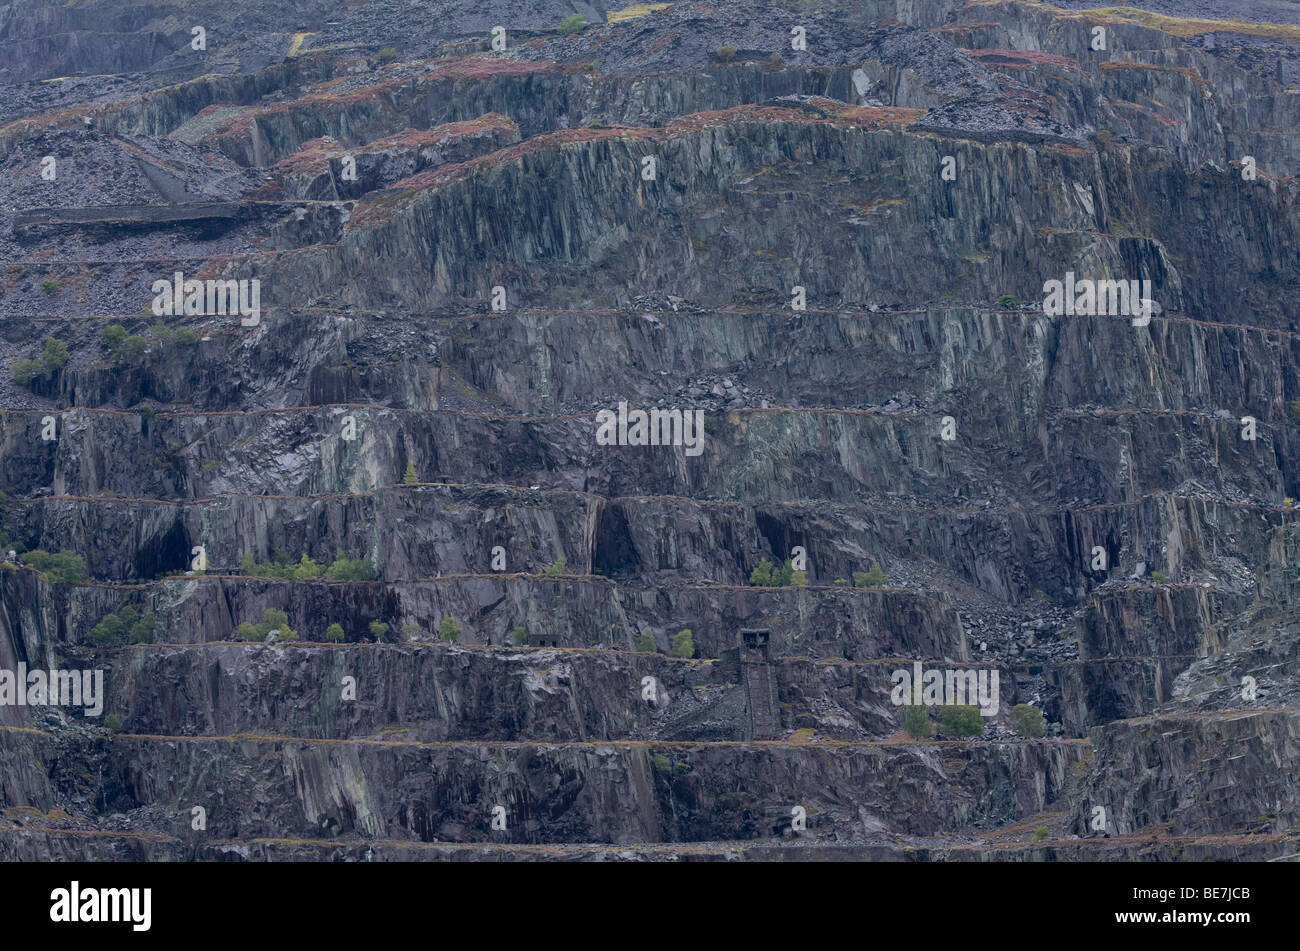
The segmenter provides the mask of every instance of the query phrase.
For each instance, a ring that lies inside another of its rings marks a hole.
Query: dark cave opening
[[[593,569],[596,573],[612,578],[628,577],[636,574],[642,562],[632,541],[625,513],[620,505],[607,505],[601,509],[596,528],[592,561]]]
[[[182,523],[178,518],[164,535],[153,537],[143,542],[137,551],[135,561],[135,575],[144,578],[153,578],[171,571],[182,571],[190,569],[191,547],[188,535]]]

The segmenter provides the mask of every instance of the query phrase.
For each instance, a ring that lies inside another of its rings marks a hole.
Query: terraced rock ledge
[[[1300,18],[1272,3],[1232,0],[1215,20],[1191,0],[1147,0],[1119,9],[1026,0],[677,0],[667,3],[275,0],[226,4],[26,1],[0,20],[0,858],[13,861],[1295,861],[1300,760],[1300,528]],[[894,675],[920,665],[998,684],[976,728],[906,722]],[[1145,322],[1127,313],[1044,312],[1045,281],[1147,281],[1154,306]],[[600,412],[701,413],[701,448],[598,439]],[[99,715],[6,693],[4,671],[102,671]],[[157,313],[155,282],[257,282],[259,320],[188,305]],[[204,24],[207,48],[193,50],[189,23]]]

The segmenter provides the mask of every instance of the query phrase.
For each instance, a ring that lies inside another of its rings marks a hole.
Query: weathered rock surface
[[[1099,11],[1090,3],[679,0],[656,10],[585,0],[197,4],[21,1],[0,16],[0,549],[0,669],[104,669],[106,714],[0,702],[0,858],[121,860],[994,861],[1270,859],[1294,855],[1300,653],[1293,498],[1300,497],[1300,217],[1300,18],[1270,3],[1155,0]],[[975,738],[906,739],[890,675],[915,663],[999,673],[998,709]],[[599,445],[596,412],[618,408],[702,411],[703,447]],[[1150,281],[1151,317],[1044,313],[1044,283],[1068,278]],[[154,283],[184,278],[259,282],[261,314],[154,313]],[[806,572],[785,586],[749,583],[763,560],[779,566],[802,548]],[[124,607],[153,620],[152,634],[106,633],[103,620]],[[1010,714],[1021,703],[1046,714],[1046,738],[1018,738]],[[79,554],[86,577],[60,578],[32,549]],[[274,610],[300,639],[244,634]],[[574,12],[589,22],[575,35],[557,29]]]

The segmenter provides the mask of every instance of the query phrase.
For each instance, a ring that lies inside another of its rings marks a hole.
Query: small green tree
[[[292,641],[298,639],[298,633],[289,626],[287,614],[279,609],[269,608],[264,611],[263,621],[255,625],[248,622],[241,623],[236,630],[236,636],[247,641],[264,642],[272,631],[277,631],[277,641]]]
[[[307,555],[303,554],[298,564],[291,569],[291,577],[296,580],[312,580],[320,578],[324,571],[324,566],[317,563]]]
[[[289,628],[287,614],[281,610],[272,608],[264,610],[264,618],[263,623],[268,625],[267,633],[273,629],[279,629],[283,632],[284,630]]]
[[[1049,829],[1045,826],[1041,826],[1036,828],[1033,834],[1033,841],[1037,842],[1042,841],[1047,839],[1049,835]]]
[[[382,641],[389,630],[388,624],[378,620],[372,620],[368,627],[369,632],[372,638],[376,641]]]
[[[114,355],[128,336],[126,329],[120,324],[115,323],[105,327],[102,332],[102,339],[105,344]]]
[[[865,573],[859,572],[854,572],[854,580],[855,586],[864,587],[880,586],[888,583],[889,578],[882,570],[879,562],[873,562],[869,571]]]
[[[380,49],[377,55],[378,61],[382,64],[387,64],[396,61],[399,57],[399,51],[393,47],[385,47]]]
[[[721,46],[716,52],[715,57],[720,62],[729,62],[734,59],[736,52],[735,48],[730,46]]]
[[[459,638],[461,634],[461,630],[454,620],[449,617],[444,617],[440,623],[439,632],[441,639],[450,643],[456,642]]]
[[[672,636],[670,656],[678,658],[692,658],[695,653],[695,647],[693,643],[692,630],[684,629]]]
[[[564,556],[560,555],[554,562],[544,568],[544,574],[551,576],[555,576],[564,574],[566,567],[566,562]]]
[[[807,586],[808,583],[807,570],[795,570],[792,575],[791,583],[796,586]]]
[[[341,625],[336,622],[330,624],[326,629],[324,633],[324,639],[329,642],[343,642],[345,639],[345,633]]]
[[[408,461],[403,477],[403,483],[410,485],[418,483],[415,469],[412,461]]]
[[[782,587],[792,585],[794,570],[791,558],[786,558],[778,572],[774,572],[773,579],[774,584]]]
[[[117,732],[120,728],[120,724],[118,718],[113,714],[109,714],[104,717],[104,727],[113,732]]]
[[[1004,307],[1012,307],[1016,305],[1018,301],[1014,295],[1008,294],[1003,294],[997,298],[998,303]]]
[[[522,646],[527,643],[527,632],[525,627],[521,625],[513,628],[512,633],[512,640],[515,645]]]
[[[582,31],[588,25],[585,17],[580,14],[575,13],[568,16],[561,21],[557,28],[558,32],[564,35],[572,35]]]
[[[751,585],[762,586],[769,586],[773,583],[772,570],[773,566],[766,558],[762,558],[759,563],[751,572],[749,580]]]
[[[344,580],[357,581],[376,580],[377,574],[365,558],[353,559],[347,559],[340,547],[336,552],[336,558],[325,571],[325,578],[332,580]]]
[[[91,630],[88,635],[89,642],[96,646],[103,646],[120,641],[125,633],[125,626],[116,613],[110,613],[100,620]]]
[[[927,738],[933,734],[933,726],[927,709],[924,705],[916,704],[907,704],[903,706],[902,728],[912,739],[922,739]]]
[[[639,652],[654,652],[658,649],[652,633],[649,629],[643,629],[635,641],[635,649]]]
[[[41,287],[43,292],[48,295],[52,295],[60,290],[60,285],[56,280],[46,277],[48,278],[43,279]]]
[[[148,349],[148,342],[145,337],[138,335],[130,335],[124,339],[119,347],[112,354],[116,360],[126,363],[138,362],[144,355]]]
[[[26,553],[24,557],[25,562],[43,575],[53,584],[79,584],[85,581],[88,577],[83,557],[75,552],[63,551],[51,553],[38,548]]]
[[[44,372],[44,366],[37,361],[29,359],[23,359],[14,362],[11,367],[12,380],[22,386],[29,385],[35,376]]]
[[[1028,738],[1041,738],[1045,732],[1045,723],[1043,714],[1040,709],[1029,704],[1016,704],[1010,709],[1009,716],[1011,728],[1019,735]]]
[[[163,321],[156,321],[149,327],[149,340],[158,347],[160,351],[165,350],[170,347],[174,338],[173,331]]]
[[[156,619],[153,613],[149,612],[131,625],[129,635],[131,643],[153,643],[156,629]]]
[[[62,368],[67,362],[69,358],[69,352],[66,344],[54,337],[50,336],[46,338],[42,355],[42,362],[48,367],[56,370]]]
[[[970,705],[947,705],[939,708],[939,719],[941,732],[948,736],[965,737],[983,736],[985,724],[978,708]]]

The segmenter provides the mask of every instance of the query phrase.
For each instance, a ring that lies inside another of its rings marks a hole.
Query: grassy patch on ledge
[[[1124,6],[1117,6],[1071,11],[1062,11],[1066,16],[1093,17],[1136,23],[1174,36],[1185,37],[1214,32],[1230,32],[1268,37],[1287,41],[1300,42],[1300,26],[1262,22],[1258,23],[1239,20],[1219,20],[1196,17],[1177,17]]]
[[[607,11],[606,16],[606,23],[614,23],[624,21],[668,8],[670,3],[633,3],[619,11]]]

